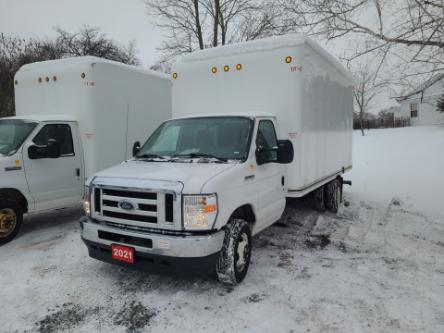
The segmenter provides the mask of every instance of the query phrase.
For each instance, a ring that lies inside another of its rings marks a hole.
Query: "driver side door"
[[[256,146],[256,150],[261,149],[268,150],[265,155],[268,161],[262,164],[258,163],[258,159],[256,155],[257,168],[255,173],[256,183],[258,187],[258,212],[259,218],[258,231],[263,229],[275,222],[280,218],[285,207],[285,190],[283,181],[284,171],[282,164],[277,163],[277,150],[278,142],[274,124],[271,119],[261,119],[258,123],[255,141]]]
[[[36,211],[66,207],[80,202],[82,190],[81,171],[81,152],[78,139],[76,135],[76,128],[73,123],[49,123],[42,126],[36,135],[30,138],[23,152],[24,168],[29,189],[34,199]],[[49,140],[56,140],[60,147],[60,156],[56,158],[51,158],[45,157],[32,159],[29,155],[28,150],[31,145],[44,146],[48,145]]]

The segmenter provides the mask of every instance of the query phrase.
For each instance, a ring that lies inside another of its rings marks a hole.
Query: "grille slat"
[[[103,215],[115,218],[126,220],[132,220],[141,222],[156,223],[157,221],[157,217],[149,216],[137,215],[124,213],[108,211],[103,211]]]
[[[110,207],[108,206],[103,208],[103,212],[113,212],[126,214],[131,215],[135,215],[157,217],[157,212],[140,210],[134,209],[136,210],[124,210],[118,207]]]
[[[131,198],[145,199],[156,200],[157,198],[157,193],[145,192],[128,191],[120,190],[103,189],[103,196],[107,195],[116,197]]]

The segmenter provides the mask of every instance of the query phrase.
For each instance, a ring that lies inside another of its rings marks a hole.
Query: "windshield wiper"
[[[136,159],[142,158],[143,159],[154,159],[171,160],[163,156],[155,154],[143,154],[142,155],[138,155],[137,154]]]
[[[190,153],[188,154],[181,154],[173,155],[173,157],[182,158],[206,158],[210,159],[212,158],[222,162],[226,162],[229,161],[225,158],[219,157],[211,154],[201,153]]]

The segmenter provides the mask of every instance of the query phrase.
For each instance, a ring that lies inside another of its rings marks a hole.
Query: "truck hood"
[[[130,160],[119,165],[104,170],[96,174],[93,182],[96,184],[129,187],[134,187],[134,184],[138,184],[138,187],[142,187],[149,183],[152,187],[153,181],[158,185],[154,187],[161,187],[166,186],[170,188],[173,187],[177,191],[190,194],[195,193],[200,193],[205,183],[214,177],[234,167],[237,164],[225,163],[200,163],[194,162],[190,163],[184,162],[154,162]]]

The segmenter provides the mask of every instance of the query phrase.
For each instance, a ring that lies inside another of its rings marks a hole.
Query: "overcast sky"
[[[146,8],[142,0],[0,0],[0,32],[26,37],[50,37],[55,35],[54,28],[59,27],[70,32],[74,32],[84,25],[101,28],[102,32],[123,45],[128,45],[129,41],[135,40],[138,52],[138,56],[144,65],[149,66],[157,59],[156,47],[161,43],[161,33],[150,24]]]
[[[39,38],[52,37],[56,35],[54,28],[59,27],[70,32],[76,32],[83,26],[99,27],[104,34],[126,47],[131,40],[136,42],[137,55],[143,66],[148,67],[158,59],[159,55],[156,49],[162,42],[162,33],[151,24],[147,13],[147,9],[142,0],[0,0],[0,33],[25,37],[32,37]],[[372,111],[376,112],[385,107],[393,105],[394,101],[389,99],[388,94],[381,96]],[[337,56],[343,53],[339,48],[329,43],[328,50]]]

